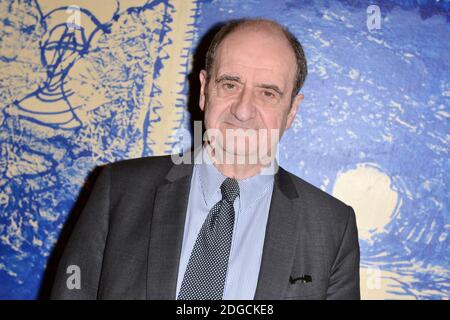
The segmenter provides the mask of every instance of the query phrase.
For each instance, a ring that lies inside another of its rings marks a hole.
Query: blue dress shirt
[[[241,195],[234,201],[235,219],[228,268],[223,299],[244,299],[249,300],[254,299],[261,262],[264,241],[273,188],[274,178],[273,174],[260,174],[238,181]],[[203,146],[200,151],[196,153],[195,158],[185,223],[181,255],[179,264],[176,295],[178,295],[187,265],[198,234],[210,210],[221,198],[220,186],[226,178],[211,162],[211,158]]]

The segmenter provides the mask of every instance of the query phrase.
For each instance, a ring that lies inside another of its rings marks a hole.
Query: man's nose
[[[244,88],[238,98],[232,106],[231,109],[231,113],[239,120],[243,122],[247,121],[255,117],[255,105],[253,99],[253,95],[252,90],[248,88]]]

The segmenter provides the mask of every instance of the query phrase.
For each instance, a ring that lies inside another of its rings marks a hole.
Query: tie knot
[[[239,194],[239,186],[237,180],[236,180],[232,178],[226,178],[222,184],[220,188],[221,188],[222,198],[223,199],[231,203],[233,203],[236,198]]]

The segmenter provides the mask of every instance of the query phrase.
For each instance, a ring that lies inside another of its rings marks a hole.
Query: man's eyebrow
[[[243,83],[242,82],[239,76],[234,76],[226,74],[223,74],[214,81],[217,83],[224,81],[235,81],[239,83]]]
[[[239,76],[235,76],[227,74],[224,74],[220,76],[214,81],[217,83],[224,81],[235,81],[241,84],[242,84],[242,82]],[[281,96],[283,96],[284,93],[283,92],[277,85],[273,84],[266,84],[262,83],[264,84],[258,84],[257,87],[274,90],[276,92]]]
[[[274,90],[276,92],[281,96],[283,96],[284,93],[283,92],[277,85],[271,84],[257,84],[257,87]]]

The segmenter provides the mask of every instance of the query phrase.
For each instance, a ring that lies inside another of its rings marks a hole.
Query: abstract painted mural
[[[264,17],[276,20],[289,28],[303,43],[310,73],[302,90],[305,96],[293,125],[281,141],[279,160],[283,167],[352,206],[357,214],[361,251],[361,297],[368,299],[450,299],[450,190],[449,186],[450,100],[450,1],[309,1],[265,0],[240,1],[148,0],[109,0],[95,1],[73,0],[0,0],[0,299],[34,299],[38,297],[48,262],[63,228],[91,171],[99,165],[124,159],[174,153],[180,130],[190,130],[189,81],[195,51],[204,36],[219,23],[241,17]]]

